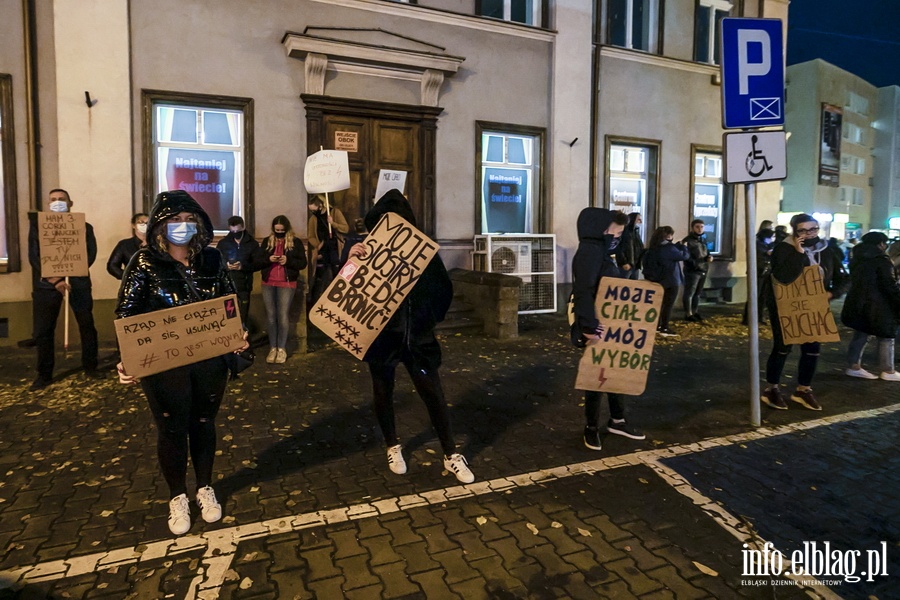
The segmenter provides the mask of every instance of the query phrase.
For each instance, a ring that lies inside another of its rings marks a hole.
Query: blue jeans
[[[295,288],[262,285],[262,294],[267,314],[267,329],[270,347],[285,349],[290,325],[289,312],[292,300],[296,290]]]
[[[854,334],[849,344],[848,351],[848,361],[851,366],[861,364],[864,350],[867,343],[871,337],[876,337],[878,344],[878,348],[879,368],[881,372],[889,373],[894,371],[894,338],[879,338],[876,336],[870,336],[863,332],[854,329]]]

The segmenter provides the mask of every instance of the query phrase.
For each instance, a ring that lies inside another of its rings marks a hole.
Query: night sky
[[[850,72],[878,87],[900,84],[900,0],[792,0],[789,7],[788,28],[787,64],[791,65],[819,58]]]

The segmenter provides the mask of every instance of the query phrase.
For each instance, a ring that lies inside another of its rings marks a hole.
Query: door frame
[[[421,155],[422,172],[418,189],[407,189],[407,196],[413,199],[411,203],[414,208],[419,208],[416,215],[419,227],[424,233],[434,238],[435,233],[436,161],[436,140],[437,118],[443,111],[443,107],[435,107],[382,102],[367,100],[307,94],[301,94],[301,100],[305,103],[307,130],[307,156],[326,146],[324,117],[334,115],[408,121],[420,124],[420,135],[419,144]]]

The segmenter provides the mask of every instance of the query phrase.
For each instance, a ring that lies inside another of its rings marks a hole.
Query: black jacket
[[[28,213],[29,223],[28,254],[32,272],[33,289],[44,289],[55,290],[54,286],[40,276],[41,266],[39,239],[37,228],[37,212]],[[92,226],[86,222],[86,242],[89,268],[94,263],[97,255],[97,245]],[[89,289],[91,285],[90,277],[69,277],[69,285],[74,288]]]
[[[121,240],[117,243],[108,260],[106,267],[109,274],[120,280],[122,279],[124,273],[124,269],[128,264],[133,255],[141,248],[142,244],[141,240],[135,236]]]
[[[602,277],[621,277],[620,272],[608,251],[612,237],[605,234],[613,219],[613,212],[603,208],[590,207],[582,210],[577,221],[579,244],[573,259],[572,269],[573,279],[573,310],[575,318],[575,326],[585,333],[593,333],[598,329],[599,322],[595,313],[595,297]]]
[[[882,338],[895,338],[900,324],[900,288],[894,278],[891,259],[877,247],[871,244],[858,244],[854,250],[851,263],[850,278],[850,288],[844,303],[840,319],[846,326],[862,332]]]
[[[709,254],[705,235],[698,235],[692,232],[681,241],[690,252],[690,257],[684,261],[684,272],[707,273],[709,268],[709,264],[707,258]]]
[[[641,268],[641,261],[645,248],[639,230],[637,229],[636,220],[640,213],[634,212],[629,215],[629,221],[624,230],[618,247],[615,253],[617,263],[621,268],[628,264],[633,269],[637,269]]]
[[[140,249],[132,258],[125,270],[119,292],[116,313],[119,318],[127,317],[223,296],[235,293],[234,286],[226,271],[224,261],[218,251],[207,246],[213,231],[212,223],[201,207],[186,192],[175,191],[160,193],[151,211],[148,227],[148,239],[154,239],[157,226],[164,226],[167,219],[181,212],[193,212],[201,217],[206,233],[201,240],[204,246],[202,251],[193,256],[188,267],[172,258],[169,254],[151,245]],[[188,280],[193,283],[199,297],[193,292]]]
[[[216,248],[227,262],[240,262],[242,267],[238,270],[228,270],[228,274],[234,282],[236,289],[247,292],[252,291],[254,264],[253,256],[259,247],[258,243],[248,231],[242,231],[239,235],[231,232],[219,241]]]
[[[443,320],[453,298],[452,283],[440,256],[436,255],[428,264],[417,282],[366,353],[364,360],[371,363],[389,363],[399,359],[407,349],[418,365],[435,370],[441,363],[440,347],[434,336],[434,326]],[[398,214],[415,226],[416,220],[410,204],[398,190],[394,189],[386,193],[365,216],[365,225],[370,232],[374,229],[382,215],[389,212]]]
[[[306,251],[301,240],[295,237],[293,248],[285,252],[287,259],[286,263],[284,264],[286,277],[289,281],[294,282],[298,281],[299,273],[305,269],[307,265]],[[253,254],[253,266],[254,270],[262,270],[262,281],[267,282],[271,271],[275,264],[270,261],[270,257],[275,254],[275,247],[268,248],[268,237],[260,244]]]
[[[691,252],[681,243],[673,243],[666,241],[659,246],[648,248],[643,261],[643,271],[645,279],[658,283],[665,288],[671,288],[680,286],[684,284],[684,278],[680,262],[688,260]]]

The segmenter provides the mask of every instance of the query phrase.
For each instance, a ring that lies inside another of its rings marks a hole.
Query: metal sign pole
[[[745,187],[746,209],[746,237],[748,300],[749,356],[750,388],[750,420],[752,426],[757,427],[761,426],[760,388],[759,373],[760,369],[759,352],[759,328],[756,238],[755,231],[756,183],[747,183]]]

